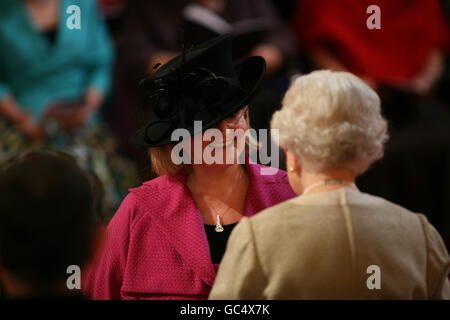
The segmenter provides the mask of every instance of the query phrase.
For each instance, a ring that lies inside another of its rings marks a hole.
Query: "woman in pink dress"
[[[250,160],[248,143],[245,135],[228,136],[230,130],[243,133],[248,127],[247,106],[256,92],[265,74],[265,60],[260,57],[251,57],[234,65],[231,56],[231,37],[225,34],[178,56],[163,66],[155,74],[145,97],[153,119],[133,136],[133,143],[149,148],[153,169],[159,177],[131,190],[107,228],[106,241],[101,253],[84,274],[84,290],[91,299],[206,299],[213,283],[229,234],[242,217],[249,217],[262,210],[296,196],[289,185],[285,171],[271,170]],[[177,129],[189,134],[181,145],[175,143],[173,137],[178,134]],[[173,155],[179,146],[185,146],[178,158]],[[222,135],[223,139],[206,137],[212,132]],[[197,126],[200,122],[202,126],[200,131]],[[208,162],[208,157],[216,160]]]

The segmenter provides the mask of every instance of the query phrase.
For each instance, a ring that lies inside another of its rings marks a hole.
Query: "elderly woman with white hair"
[[[318,71],[298,78],[285,95],[282,109],[274,115],[271,126],[280,130],[280,145],[286,150],[290,184],[299,196],[268,209],[249,219],[243,218],[231,235],[210,298],[215,299],[450,299],[450,287],[448,276],[450,268],[450,258],[440,235],[422,214],[415,214],[384,199],[360,192],[355,184],[355,178],[366,170],[375,161],[382,157],[384,145],[388,138],[386,122],[380,114],[380,100],[376,93],[355,76],[345,72]]]

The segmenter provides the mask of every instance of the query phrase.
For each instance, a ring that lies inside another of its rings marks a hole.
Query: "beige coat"
[[[443,299],[450,299],[450,287],[448,276],[450,269],[450,258],[440,235],[423,215],[413,213],[386,200],[350,189],[341,189],[329,192],[300,196],[263,211],[251,218],[243,218],[231,236],[209,299]]]

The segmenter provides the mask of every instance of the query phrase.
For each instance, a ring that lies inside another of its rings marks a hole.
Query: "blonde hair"
[[[291,86],[287,92],[282,102],[282,109],[274,114],[271,123],[271,127],[280,129],[280,146],[291,151],[301,159],[306,160],[309,169],[317,171],[327,169],[339,168],[364,163],[364,170],[374,162],[383,156],[385,142],[388,140],[387,123],[381,114],[380,100],[376,92],[353,74],[345,72],[335,72],[327,70],[320,70],[298,78]]]
[[[181,163],[183,164],[178,165],[173,163],[171,156],[172,149],[176,144],[171,144],[165,146],[153,148],[149,148],[149,152],[152,170],[158,176],[164,175],[166,174],[171,175],[175,175],[181,172],[188,172],[190,169],[190,165]]]

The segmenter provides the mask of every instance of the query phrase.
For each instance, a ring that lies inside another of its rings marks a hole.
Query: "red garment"
[[[95,261],[83,274],[83,287],[86,295],[92,299],[207,299],[217,273],[217,265],[212,264],[208,242],[202,219],[196,207],[191,194],[185,183],[187,175],[180,175],[173,177],[163,176],[145,183],[141,187],[132,189],[111,221],[107,230],[107,238],[105,246]],[[279,170],[277,174],[269,176],[260,175],[261,165],[251,164],[246,166],[249,179],[244,215],[249,217],[264,209],[294,197],[295,195],[289,185],[286,172]]]
[[[361,76],[367,76],[380,82],[389,83],[398,83],[416,76],[423,68],[433,49],[440,48],[444,50],[450,50],[450,40],[449,29],[444,17],[442,9],[438,0],[302,0],[292,21],[292,25],[300,46],[309,53],[318,48],[328,49],[349,71]],[[381,10],[381,30],[369,30],[365,24],[370,15],[365,12],[370,5],[378,5]]]

